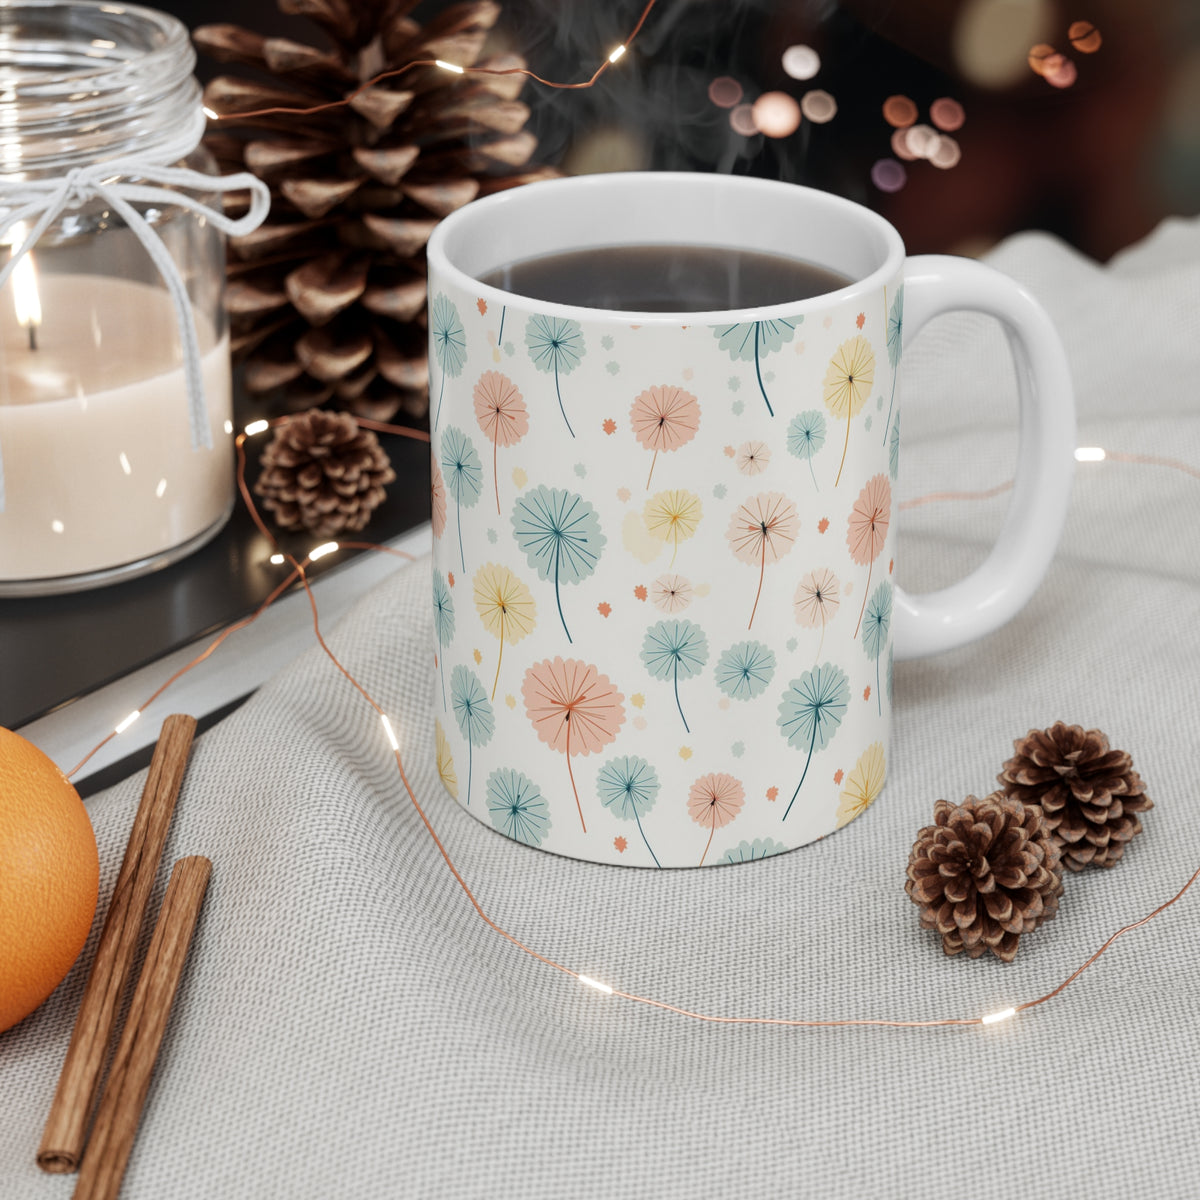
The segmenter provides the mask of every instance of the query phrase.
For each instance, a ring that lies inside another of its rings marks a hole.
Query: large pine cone
[[[1065,866],[1077,872],[1090,865],[1112,868],[1122,857],[1127,843],[1143,828],[1136,814],[1154,807],[1128,753],[1111,749],[1105,733],[1059,722],[1047,730],[1030,730],[1026,737],[1014,742],[1015,755],[1007,761],[997,779],[1006,795],[1042,807],[1047,825],[1061,849]]]
[[[241,119],[237,113],[275,106],[297,108],[343,99],[367,80],[412,61],[439,59],[475,66],[501,10],[496,0],[478,0],[448,8],[424,26],[408,16],[417,0],[277,0],[282,12],[312,18],[330,45],[322,49],[228,25],[202,25],[193,34],[199,49],[222,61],[256,68],[260,78],[218,77],[205,88],[205,102],[222,120],[205,141],[225,170],[251,170],[272,188],[272,214],[257,231],[231,242],[228,299],[235,357],[245,362],[245,385],[252,394],[276,397],[275,411],[296,411],[331,402],[364,416],[387,421],[400,411],[417,418],[427,411],[425,243],[439,219],[479,195],[554,173],[525,167],[537,141],[525,128],[530,109],[516,99],[525,81],[522,75],[456,75],[435,67],[418,67],[362,91],[349,104],[309,115],[281,114]],[[515,54],[499,54],[477,64],[506,69],[525,65]]]
[[[905,888],[912,901],[921,907],[921,926],[940,933],[945,954],[976,958],[988,951],[1007,963],[1017,954],[1019,938],[1056,916],[1062,885],[1060,855],[1039,809],[995,793],[981,800],[969,795],[959,806],[940,799],[935,805],[934,824],[921,829],[910,855]]]
[[[386,498],[385,486],[396,478],[388,458],[373,432],[361,429],[352,415],[315,410],[294,416],[277,426],[272,440],[261,453],[261,472],[254,489],[283,530],[303,529],[322,538],[364,529],[375,508]]]

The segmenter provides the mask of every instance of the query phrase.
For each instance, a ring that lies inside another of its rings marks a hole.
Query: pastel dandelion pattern
[[[699,497],[693,492],[683,489],[675,489],[657,493],[647,502],[643,511],[643,523],[651,538],[672,544],[672,555],[669,566],[673,568],[680,543],[694,537],[702,516],[702,507]]]
[[[894,482],[898,477],[900,441],[900,414],[897,412],[895,421],[892,425],[889,440],[889,475]]]
[[[437,408],[434,420],[434,429],[438,425],[444,392],[446,375],[457,378],[461,373],[467,359],[465,331],[456,306],[443,293],[437,293],[430,307],[430,328],[435,357],[441,371],[441,378]]]
[[[771,458],[771,450],[765,442],[758,440],[752,440],[743,443],[738,447],[735,457],[738,470],[743,474],[749,476],[757,476],[766,470]]]
[[[893,375],[887,420],[883,439],[887,442],[891,420],[898,368],[903,354],[903,326],[904,286],[900,285],[888,313],[886,328],[886,351]]]
[[[824,416],[819,410],[808,410],[792,418],[787,430],[787,444],[788,452],[802,461],[807,461],[815,490],[819,490],[813,464],[813,459],[823,446],[827,435],[827,424]]]
[[[624,696],[596,667],[580,660],[557,657],[531,665],[525,672],[522,691],[526,714],[540,740],[553,750],[566,754],[568,772],[582,829],[587,830],[571,763],[572,755],[589,755],[612,743],[625,719]]]
[[[499,649],[494,680],[490,698],[494,702],[506,639],[510,645],[518,643],[536,627],[536,603],[527,586],[507,567],[494,563],[487,563],[477,571],[473,583],[473,597],[476,609],[486,631],[499,639]]]
[[[445,577],[441,571],[434,569],[432,573],[432,591],[435,631],[439,646],[438,662],[442,685],[443,703],[443,711],[447,710],[444,663],[446,650],[453,640],[455,629],[455,612],[453,598]]]
[[[744,787],[740,781],[728,773],[719,772],[707,774],[697,779],[689,790],[687,802],[688,813],[696,823],[709,828],[709,835],[698,865],[703,866],[716,829],[724,827],[733,821],[744,806],[745,798]]]
[[[782,493],[768,492],[753,497],[741,505],[733,514],[726,536],[734,555],[740,561],[759,568],[758,587],[747,629],[752,628],[761,594],[766,564],[778,562],[793,546],[799,527],[799,520],[794,503]]]
[[[436,456],[431,454],[431,519],[433,538],[441,539],[445,529],[447,514],[446,496],[444,478]]]
[[[773,651],[763,643],[755,641],[742,641],[721,653],[714,670],[714,678],[720,690],[733,699],[744,701],[755,698],[764,692],[771,682],[776,666],[776,657]]]
[[[451,678],[451,703],[460,732],[468,744],[468,767],[466,803],[470,804],[474,748],[488,745],[495,730],[495,714],[479,679],[468,667],[460,665],[454,668]]]
[[[486,797],[489,816],[495,828],[507,836],[530,846],[540,846],[551,826],[549,807],[538,786],[522,773],[514,769],[502,767],[495,770],[489,775],[486,786]]]
[[[449,426],[443,435],[441,460],[448,490],[455,500],[461,569],[466,570],[462,539],[462,526],[461,515],[463,507],[472,508],[481,496],[483,472],[479,457],[469,437],[455,426]]]
[[[841,344],[832,356],[823,382],[823,397],[826,408],[835,419],[847,421],[846,438],[835,483],[835,488],[840,481],[847,451],[851,421],[861,410],[873,385],[875,369],[875,355],[867,339],[860,334]]]
[[[648,629],[643,640],[641,659],[651,676],[659,681],[672,680],[677,708],[686,732],[691,731],[681,706],[678,687],[680,678],[686,680],[700,674],[709,657],[707,639],[702,629],[691,620],[662,620]]]
[[[886,580],[878,584],[867,603],[862,628],[862,644],[867,657],[875,661],[877,677],[876,686],[877,707],[881,716],[881,662],[890,630],[893,602],[893,586]]]
[[[735,864],[759,860],[783,853],[789,848],[785,845],[770,838],[764,838],[751,841],[742,841],[735,847],[726,851],[719,861],[724,864]]]
[[[497,451],[499,446],[510,447],[517,444],[529,430],[528,411],[521,393],[511,379],[499,372],[490,370],[482,374],[474,387],[473,396],[475,415],[483,434],[493,445],[493,470],[497,515],[501,513],[498,482]]]
[[[840,795],[836,816],[836,828],[841,828],[860,815],[876,800],[883,788],[886,778],[886,762],[883,744],[877,741],[868,746],[859,758],[850,774]]]
[[[806,762],[799,782],[782,817],[786,820],[804,783],[814,753],[825,749],[841,724],[849,704],[850,690],[847,675],[837,665],[828,662],[805,673],[788,685],[779,706],[778,726],[789,745],[807,753]]]
[[[680,575],[668,573],[657,578],[651,586],[651,600],[655,607],[668,614],[673,615],[683,611],[691,604],[693,596],[693,587],[687,579]]]
[[[890,521],[891,490],[887,475],[877,474],[869,480],[854,503],[848,521],[846,544],[855,563],[868,566],[868,575],[863,594],[863,601],[853,637],[857,638],[867,600],[874,563],[884,546]]]
[[[640,445],[654,453],[646,484],[648,491],[659,453],[676,451],[694,438],[700,423],[700,406],[696,397],[683,389],[672,385],[651,386],[635,398],[629,413],[634,434]]]
[[[563,419],[571,436],[575,436],[563,404],[560,377],[569,374],[578,366],[586,352],[581,324],[577,321],[548,315],[534,314],[528,320],[525,332],[525,343],[534,366],[540,371],[554,374],[556,394]]]
[[[819,659],[823,642],[826,626],[836,613],[840,604],[840,585],[836,575],[829,568],[821,567],[806,574],[800,581],[793,600],[793,610],[797,624],[806,628],[822,628],[815,657]]]
[[[554,489],[539,485],[517,499],[511,519],[516,542],[543,581],[553,580],[558,614],[569,643],[572,639],[562,609],[560,588],[563,583],[578,583],[592,575],[595,570],[606,541],[594,509],[581,495],[562,489]]]
[[[760,361],[767,355],[779,350],[783,345],[792,341],[796,326],[802,322],[803,316],[792,319],[779,319],[720,325],[711,327],[721,349],[726,351],[734,361],[753,361],[760,392],[770,415],[774,416],[774,410],[766,391]]]
[[[661,865],[646,836],[641,820],[652,808],[661,786],[655,769],[642,757],[628,756],[621,758],[613,758],[603,765],[597,775],[596,785],[602,804],[622,820],[635,820],[644,843],[657,868]]]
[[[436,766],[439,777],[444,787],[454,799],[458,800],[458,782],[453,757],[448,738],[442,725],[440,719],[435,718],[435,742]]]

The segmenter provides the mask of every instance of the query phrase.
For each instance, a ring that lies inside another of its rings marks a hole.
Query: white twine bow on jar
[[[270,209],[270,191],[262,181],[247,172],[215,177],[189,169],[164,166],[135,157],[101,161],[69,170],[63,177],[41,180],[17,180],[0,176],[0,207],[6,210],[0,221],[0,240],[18,222],[35,221],[30,231],[0,271],[1,290],[22,258],[64,211],[81,207],[96,197],[106,202],[140,241],[159,272],[173,301],[181,341],[192,449],[212,449],[212,441],[201,369],[201,356],[194,316],[182,276],[163,240],[134,204],[181,207],[198,215],[229,236],[242,236],[259,227]],[[222,193],[247,189],[252,197],[248,212],[235,220],[186,193]],[[5,507],[3,459],[0,447],[0,513]],[[169,161],[177,161],[198,144],[194,136],[189,147]]]

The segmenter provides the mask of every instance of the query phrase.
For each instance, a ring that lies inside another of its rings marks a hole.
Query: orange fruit
[[[0,727],[0,1032],[12,1027],[40,1005],[66,975],[85,944],[96,909],[99,878],[98,850],[90,821],[77,792],[54,763],[36,746],[14,733]]]

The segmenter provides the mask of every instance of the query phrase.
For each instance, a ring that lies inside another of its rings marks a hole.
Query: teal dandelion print
[[[889,441],[889,475],[894,482],[898,476],[900,440],[900,415],[898,412],[892,426]]]
[[[680,678],[689,679],[699,674],[707,662],[708,654],[707,638],[699,626],[688,620],[662,620],[647,629],[640,658],[653,678],[672,681],[677,707],[686,732],[691,732],[681,706],[678,687]]]
[[[455,426],[447,427],[443,437],[441,461],[447,489],[456,501],[458,537],[462,570],[466,571],[462,539],[461,512],[463,507],[472,508],[479,499],[482,489],[483,471],[481,461],[470,438]]]
[[[792,341],[796,327],[804,318],[799,316],[791,320],[781,319],[719,325],[711,327],[721,349],[726,351],[734,361],[754,361],[759,388],[769,414],[773,416],[774,411],[765,388],[761,366],[761,358],[780,349],[784,344]]]
[[[744,641],[729,648],[720,655],[714,671],[714,676],[721,691],[732,699],[749,700],[759,696],[769,685],[774,673],[776,662],[775,653],[760,641]]]
[[[880,684],[881,660],[888,641],[893,605],[893,588],[889,581],[882,581],[875,589],[866,605],[862,628],[862,644],[868,658],[875,661],[877,672],[876,693],[878,710],[881,715],[881,695]]]
[[[719,861],[725,864],[734,864],[752,861],[756,861],[785,852],[788,848],[781,843],[769,838],[741,842],[735,847],[726,851]]]
[[[466,802],[470,804],[474,746],[486,746],[493,736],[495,725],[494,711],[480,680],[469,668],[460,665],[454,668],[451,678],[451,705],[461,734],[468,741],[468,772]]]
[[[886,351],[893,375],[887,422],[885,426],[884,441],[887,441],[893,408],[896,380],[903,351],[903,325],[904,287],[902,284],[898,289],[888,314],[886,326]]]
[[[539,485],[516,499],[511,520],[516,542],[542,580],[553,580],[558,611],[568,642],[572,640],[561,606],[560,584],[579,583],[593,574],[606,541],[593,507],[578,494],[562,489],[553,489]]]
[[[435,631],[439,645],[438,663],[441,677],[443,700],[443,711],[447,710],[444,663],[446,649],[453,639],[455,628],[455,610],[452,596],[445,577],[441,571],[435,569],[432,574],[432,582]]]
[[[586,351],[581,325],[577,321],[553,316],[534,314],[528,320],[525,332],[525,343],[535,367],[545,373],[553,373],[560,412],[571,436],[575,436],[564,407],[561,393],[560,376],[570,374],[579,364]]]
[[[602,804],[622,820],[635,820],[644,843],[657,868],[661,866],[646,836],[641,820],[653,806],[661,786],[654,768],[643,758],[632,756],[610,759],[597,774],[596,785]]]
[[[814,752],[825,749],[840,725],[849,705],[850,691],[847,675],[837,666],[828,662],[809,671],[790,683],[780,703],[777,724],[790,746],[807,752],[806,762],[799,782],[783,816],[786,820],[805,780]]]
[[[467,359],[465,331],[456,307],[444,294],[437,292],[430,307],[430,330],[435,357],[441,371],[438,402],[434,420],[434,429],[439,423],[446,376],[459,377]]]
[[[487,778],[486,797],[489,816],[495,828],[507,836],[531,846],[540,846],[551,826],[549,807],[538,786],[522,773],[510,768],[498,768]]]
[[[808,410],[797,415],[790,421],[787,433],[787,448],[790,454],[808,463],[814,487],[819,490],[812,461],[824,444],[827,436],[827,423],[823,414],[817,410]]]

